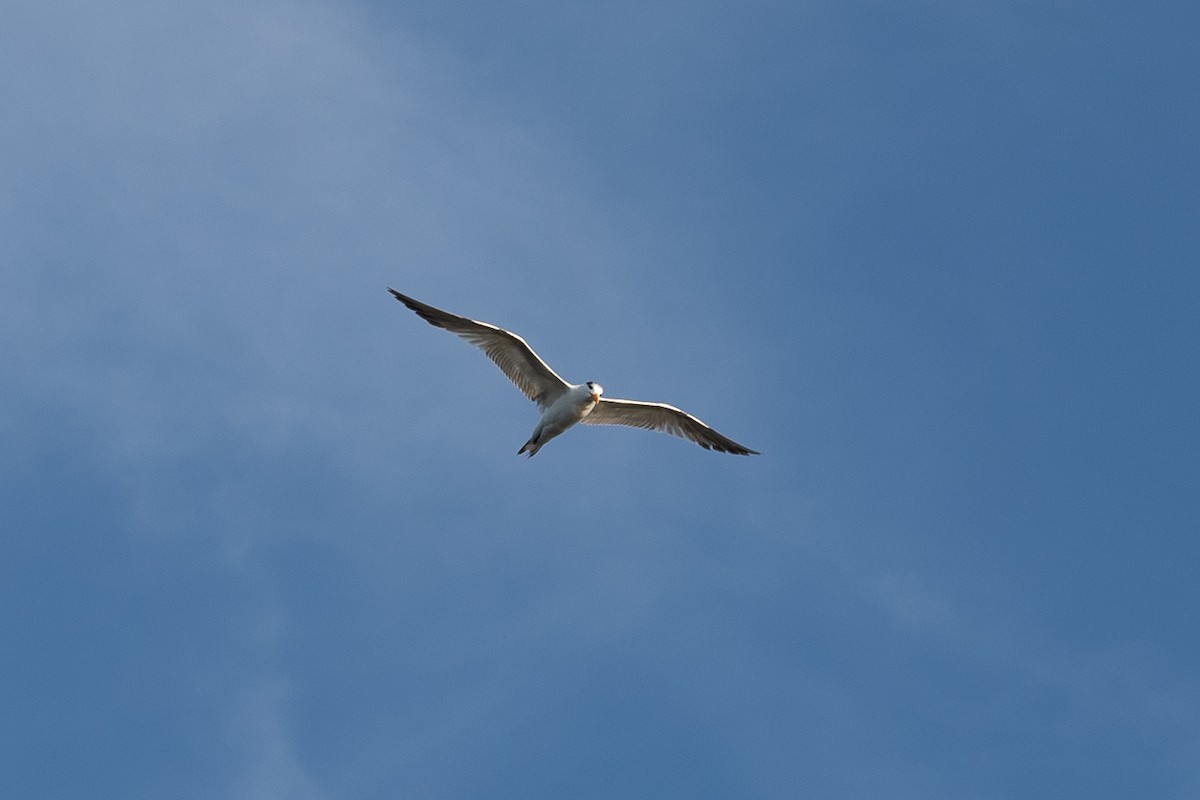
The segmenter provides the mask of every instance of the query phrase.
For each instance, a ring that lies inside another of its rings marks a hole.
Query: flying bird
[[[578,385],[568,383],[550,368],[520,336],[491,324],[462,317],[425,304],[389,288],[394,297],[432,325],[450,331],[482,350],[526,396],[538,406],[543,414],[529,439],[517,452],[532,457],[550,440],[558,436],[577,423],[596,425],[622,425],[664,432],[690,440],[704,448],[739,455],[758,455],[758,453],[722,435],[694,416],[668,404],[603,397],[604,388],[594,380]]]

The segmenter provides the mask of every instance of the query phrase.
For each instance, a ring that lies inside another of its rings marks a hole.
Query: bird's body
[[[593,382],[581,385],[570,385],[544,412],[529,439],[517,454],[528,452],[531,458],[545,443],[561,434],[574,425],[585,420],[597,405],[602,388]]]
[[[567,383],[544,362],[520,336],[490,324],[458,316],[407,297],[393,289],[389,289],[393,296],[431,324],[454,333],[482,350],[528,398],[539,406],[543,414],[529,439],[518,452],[533,456],[548,442],[576,424],[621,425],[660,431],[689,439],[704,448],[740,455],[755,455],[759,454],[720,434],[695,417],[667,404],[607,398],[603,398],[603,387],[595,381],[578,384]]]

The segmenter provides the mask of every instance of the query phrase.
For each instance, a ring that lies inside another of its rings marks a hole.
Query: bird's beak
[[[593,402],[598,403],[600,399],[600,395],[596,393],[592,393],[591,397],[592,397]]]

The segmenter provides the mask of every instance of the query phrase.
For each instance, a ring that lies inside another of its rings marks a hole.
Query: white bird
[[[518,452],[533,456],[549,441],[579,422],[597,425],[622,425],[659,431],[691,440],[704,448],[739,455],[760,454],[722,435],[695,417],[671,405],[622,399],[602,398],[604,388],[594,380],[578,385],[567,383],[547,365],[519,335],[490,324],[465,318],[422,303],[389,288],[392,295],[432,325],[454,333],[482,350],[526,396],[541,408],[542,415],[529,439]]]

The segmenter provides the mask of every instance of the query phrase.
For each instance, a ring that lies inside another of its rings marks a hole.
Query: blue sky
[[[13,796],[68,798],[608,798],[1193,798],[1200,792],[1199,379],[1200,13],[1194,3],[538,3],[204,2],[16,0],[0,30],[0,435],[0,773]],[[676,402],[764,456],[736,459],[642,430],[574,429],[529,461],[514,455],[536,422],[535,411],[477,351],[416,319],[385,293],[388,285],[436,305],[520,331],[567,380],[600,380],[611,395]]]

